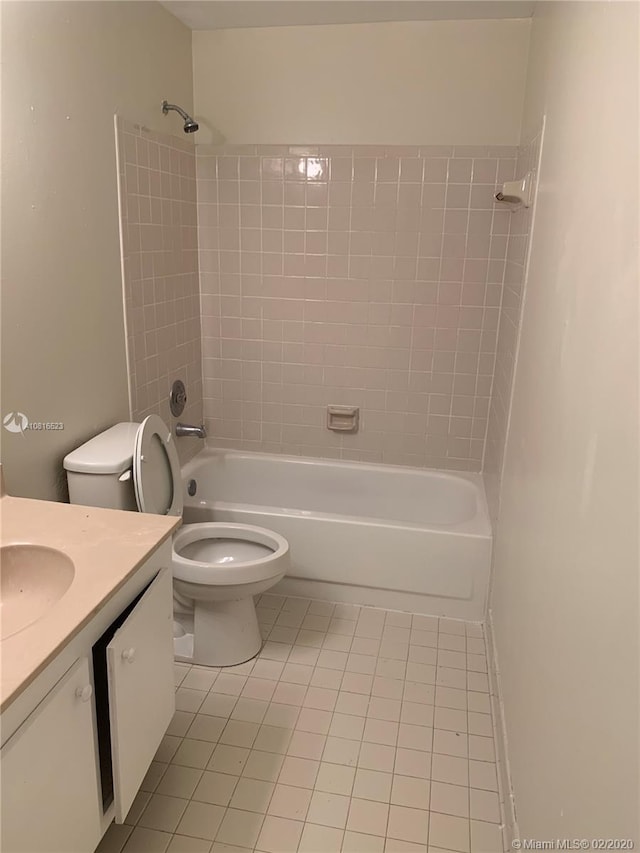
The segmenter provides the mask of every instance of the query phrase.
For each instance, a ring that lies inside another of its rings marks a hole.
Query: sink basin
[[[0,638],[4,639],[17,633],[44,616],[65,593],[71,585],[75,571],[73,561],[62,552],[56,549],[44,546],[28,544],[11,544],[0,547]]]

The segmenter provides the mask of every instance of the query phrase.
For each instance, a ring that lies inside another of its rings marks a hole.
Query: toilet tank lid
[[[119,474],[131,467],[136,434],[141,424],[137,423],[123,422],[115,425],[91,439],[64,457],[63,463],[65,470],[73,472],[99,474]]]

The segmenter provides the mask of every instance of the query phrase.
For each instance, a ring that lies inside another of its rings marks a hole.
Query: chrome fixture
[[[207,437],[206,430],[204,425],[199,426],[177,423],[175,429],[175,433],[176,437],[194,437],[204,439]]]
[[[179,106],[174,104],[170,104],[165,99],[162,103],[162,112],[166,115],[171,110],[178,112],[184,121],[184,125],[183,129],[185,133],[193,133],[199,129],[198,123],[187,113]]]
[[[533,200],[534,184],[534,176],[532,172],[527,172],[523,179],[506,182],[502,185],[502,190],[495,193],[494,198],[499,202],[504,202],[508,204],[517,206],[510,209],[515,210],[523,207],[528,208],[531,206]]]
[[[177,379],[173,383],[171,389],[169,402],[171,414],[175,417],[179,417],[183,413],[187,400],[186,388],[182,380]]]

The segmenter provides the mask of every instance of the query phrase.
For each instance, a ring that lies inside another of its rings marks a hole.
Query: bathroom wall
[[[199,142],[237,144],[301,144],[460,145],[517,145],[519,141],[530,23],[530,19],[510,20],[422,21],[389,23],[278,27],[198,31],[193,32],[194,92],[197,115],[202,127]]]
[[[217,445],[257,450],[478,471],[482,462],[492,380],[510,212],[494,203],[496,185],[514,176],[515,147],[248,146],[216,148],[197,145],[199,245],[202,299],[205,415]],[[326,430],[327,404],[357,405],[361,410],[361,428],[355,435]]]
[[[638,633],[638,529],[638,6],[625,3],[540,3],[534,17],[523,137],[530,140],[546,117],[536,213],[502,485],[491,608],[502,685],[510,759],[521,838],[633,838],[638,844],[638,717],[639,638]]]
[[[163,117],[159,104],[166,97],[192,108],[191,32],[157,3],[149,2],[19,2],[3,4],[2,12],[2,268],[2,415],[15,411],[26,413],[30,421],[64,422],[64,430],[12,434],[2,429],[2,459],[8,490],[13,494],[54,500],[64,495],[63,455],[108,425],[129,418],[119,237],[116,170],[113,117],[116,112],[155,130],[180,127],[176,117]]]
[[[195,149],[190,140],[149,131],[134,123],[117,118],[118,167],[127,350],[131,415],[134,420],[141,420],[149,414],[157,414],[168,424],[174,423],[169,407],[169,393],[174,380],[181,379],[187,388],[187,405],[179,420],[200,425],[203,417],[200,309],[198,267]],[[179,438],[176,445],[182,462],[187,461],[202,445],[197,439]]]
[[[495,365],[489,412],[485,452],[483,466],[483,477],[491,518],[495,524],[499,511],[500,489],[518,343],[525,292],[527,262],[531,236],[534,204],[529,207],[509,207],[509,230],[507,242],[505,271],[500,311]],[[519,180],[531,172],[534,195],[537,188],[538,167],[542,140],[541,128],[533,139],[519,147],[514,176]]]

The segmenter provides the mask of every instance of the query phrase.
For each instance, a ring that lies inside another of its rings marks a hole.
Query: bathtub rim
[[[185,507],[211,506],[217,503],[224,504],[226,509],[234,506],[253,509],[258,512],[281,510],[283,514],[294,514],[302,517],[375,526],[427,530],[434,533],[485,538],[491,539],[493,535],[482,473],[461,472],[444,469],[422,468],[319,457],[310,457],[205,446],[182,467],[182,478],[184,483],[209,462],[226,457],[271,460],[315,467],[336,465],[359,471],[367,470],[403,473],[404,475],[432,477],[436,479],[458,479],[470,483],[474,488],[476,496],[476,512],[472,518],[462,522],[443,524],[420,524],[398,520],[366,516],[345,515],[303,510],[293,507],[276,507],[269,505],[241,504],[224,501],[202,501],[185,495]]]

